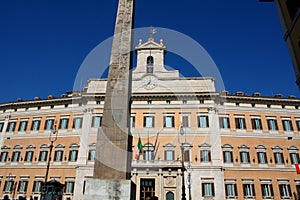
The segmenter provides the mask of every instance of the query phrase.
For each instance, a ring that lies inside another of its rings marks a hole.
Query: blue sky
[[[0,102],[15,101],[19,98],[26,99],[32,99],[36,96],[46,99],[48,95],[58,96],[72,89],[77,72],[85,58],[93,48],[113,34],[117,4],[117,0],[104,1],[100,0],[25,0],[0,0],[0,57],[1,77],[0,82],[2,90],[0,94]],[[221,1],[187,0],[183,1],[177,0],[136,0],[135,28],[152,26],[172,29],[185,34],[194,39],[206,49],[216,64],[221,74],[226,89],[231,93],[242,91],[250,95],[255,92],[261,92],[265,97],[280,93],[286,96],[292,95],[299,96],[299,92],[295,83],[295,78],[287,47],[283,39],[283,34],[274,3],[261,3],[257,0],[233,0]],[[188,67],[188,62],[167,52],[166,57],[166,64],[180,70],[184,76],[194,76],[193,72]],[[169,38],[163,38],[167,46]]]

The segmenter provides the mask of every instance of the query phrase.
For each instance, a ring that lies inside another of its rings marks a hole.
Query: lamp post
[[[51,154],[53,149],[53,143],[57,140],[57,136],[58,132],[56,128],[56,125],[54,125],[54,129],[51,130],[49,137],[50,144],[49,149],[49,154],[47,164],[46,172],[45,176],[45,180],[43,184],[41,196],[41,200],[45,200],[46,196],[46,185],[48,178],[49,171],[51,158]]]
[[[191,169],[191,164],[190,161],[187,169],[188,174],[187,183],[189,190],[189,200],[192,200],[191,189],[191,182],[192,184],[191,180],[192,182],[191,177],[191,173],[192,167]]]
[[[181,150],[182,156],[181,161],[182,167],[181,165],[182,175],[182,196],[181,200],[186,200],[185,185],[185,179],[184,175],[185,171],[184,160],[184,143],[181,143]],[[179,132],[182,137],[185,134],[184,131],[183,127],[181,124]]]

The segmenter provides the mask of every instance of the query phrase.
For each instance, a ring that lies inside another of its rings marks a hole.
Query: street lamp
[[[191,179],[191,172],[192,170],[191,163],[190,161],[187,169],[188,174],[187,183],[189,190],[189,200],[192,200],[191,189],[192,180]]]
[[[181,165],[182,177],[182,196],[181,200],[186,200],[185,185],[185,181],[184,174],[185,170],[184,161],[184,143],[182,143],[180,144],[182,156],[181,161],[182,167]],[[182,125],[180,125],[180,129],[179,132],[181,136],[185,135],[185,133]]]
[[[49,169],[50,167],[51,155],[53,147],[53,143],[57,140],[57,136],[58,132],[56,128],[56,125],[54,125],[54,129],[52,129],[49,135],[50,146],[49,147],[49,154],[47,164],[45,179],[42,189],[41,200],[45,200],[46,196],[46,185],[48,178]]]

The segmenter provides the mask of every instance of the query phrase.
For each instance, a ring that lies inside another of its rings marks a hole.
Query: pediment
[[[165,50],[166,48],[167,47],[163,44],[163,40],[160,40],[160,43],[155,42],[153,38],[149,38],[147,42],[143,43],[142,40],[139,40],[139,43],[137,47],[136,45],[136,50],[149,49],[160,49]]]

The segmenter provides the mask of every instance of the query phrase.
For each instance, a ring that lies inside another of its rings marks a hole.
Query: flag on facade
[[[159,132],[158,131],[154,145],[154,147],[152,153],[152,160],[154,160],[154,158],[155,158],[158,147],[157,143],[158,141]]]
[[[135,158],[138,159],[139,159],[140,151],[141,151],[143,146],[141,140],[139,136],[137,147],[136,149],[136,153]]]
[[[297,174],[300,174],[300,169],[299,164],[295,164],[295,166]]]

